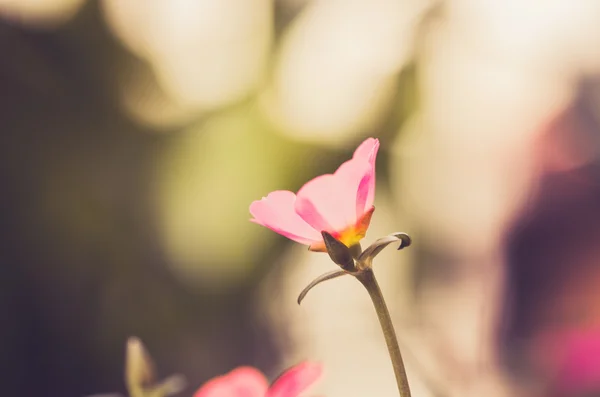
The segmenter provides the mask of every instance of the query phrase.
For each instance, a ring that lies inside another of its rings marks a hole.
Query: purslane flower
[[[372,267],[374,257],[391,243],[400,242],[399,250],[411,245],[411,238],[405,233],[395,232],[377,240],[363,251],[360,245],[360,240],[365,237],[374,209],[375,177],[375,164],[380,142],[374,138],[368,138],[356,149],[352,158],[344,163],[332,174],[321,175],[308,182],[295,194],[290,191],[275,191],[250,205],[251,221],[264,226],[294,241],[308,245],[310,250],[315,251],[327,252],[331,260],[342,269],[323,274],[312,281],[298,296],[299,305],[311,289],[326,281],[343,276],[350,275],[356,278],[367,290],[372,300],[382,328],[394,370],[400,397],[411,397],[410,389],[402,357],[389,312],[374,274]]]
[[[255,201],[250,205],[251,221],[266,227],[294,241],[308,245],[310,250],[324,252],[326,249],[321,232],[325,231],[348,247],[356,245],[365,236],[374,210],[375,176],[375,163],[379,145],[378,139],[368,138],[356,149],[352,158],[344,163],[332,174],[321,175],[306,183],[297,193],[282,190],[272,192],[262,199]]]
[[[209,381],[200,388],[194,395],[194,397],[298,397],[319,379],[322,372],[322,368],[320,364],[309,362],[303,362],[287,370],[269,386],[268,382],[262,373],[254,368],[250,367],[241,367],[234,370],[225,375],[217,377]]]

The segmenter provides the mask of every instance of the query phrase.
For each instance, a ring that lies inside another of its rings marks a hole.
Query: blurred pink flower
[[[562,347],[562,357],[560,357],[561,366],[559,372],[560,380],[564,387],[570,390],[575,389],[592,389],[596,391],[600,391],[600,328],[574,331],[564,335],[557,341]]]
[[[321,175],[308,182],[299,190],[297,195],[290,191],[275,191],[250,205],[250,212],[254,218],[250,220],[297,242],[308,245],[312,251],[326,251],[321,232],[325,230],[348,247],[356,244],[365,236],[374,209],[373,205],[375,189],[375,163],[379,145],[378,139],[367,138],[355,151],[352,159],[345,162],[332,174]]]
[[[541,347],[542,357],[552,369],[554,381],[561,390],[571,393],[578,393],[588,391],[600,391],[600,327],[596,326],[585,329],[577,329],[549,332],[543,337]]]
[[[298,397],[304,391],[317,381],[322,372],[322,368],[320,364],[309,362],[303,362],[289,369],[285,372],[269,387],[268,383],[263,374],[254,368],[250,367],[241,367],[234,370],[225,375],[214,378],[202,386],[194,395],[194,397]]]

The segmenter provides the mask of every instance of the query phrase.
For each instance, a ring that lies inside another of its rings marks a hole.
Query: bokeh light
[[[25,24],[37,28],[53,28],[67,21],[74,16],[79,9],[85,4],[86,0],[0,0],[0,14],[10,20]]]

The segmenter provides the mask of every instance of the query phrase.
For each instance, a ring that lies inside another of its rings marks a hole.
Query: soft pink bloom
[[[321,175],[308,182],[299,190],[297,195],[290,191],[273,191],[261,200],[255,201],[250,205],[250,213],[254,216],[251,220],[295,241],[309,246],[312,251],[326,251],[320,231],[326,231],[347,246],[357,244],[365,235],[372,215],[375,189],[375,163],[379,145],[378,139],[367,138],[355,151],[352,159],[345,162],[332,174]]]
[[[320,364],[308,362],[304,362],[287,370],[269,387],[268,383],[263,374],[254,368],[250,367],[241,367],[234,370],[225,375],[214,378],[202,386],[194,395],[194,397],[298,397],[304,391],[317,381],[322,372],[322,368]]]
[[[547,333],[542,340],[542,359],[546,360],[546,366],[552,368],[554,381],[561,390],[568,391],[572,393],[587,391],[600,391],[600,326],[596,326],[585,329],[574,329]]]

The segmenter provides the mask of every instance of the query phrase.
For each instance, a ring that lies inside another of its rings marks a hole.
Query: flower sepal
[[[342,242],[334,237],[330,233],[323,231],[320,233],[322,234],[326,250],[333,262],[340,266],[344,270],[348,272],[352,272],[356,271],[355,264],[351,249]]]
[[[333,262],[337,264],[342,269],[323,274],[315,279],[302,290],[297,301],[299,305],[310,290],[319,284],[326,281],[346,275],[360,276],[365,271],[372,269],[373,259],[386,247],[390,244],[396,242],[401,242],[397,249],[398,251],[411,245],[412,240],[408,234],[401,232],[397,232],[378,239],[369,246],[364,251],[360,252],[360,245],[355,245],[350,248],[326,231],[322,231],[323,240],[326,247],[326,251],[329,255]]]
[[[364,270],[372,268],[372,262],[375,257],[388,245],[395,242],[401,242],[397,249],[400,250],[411,245],[412,241],[408,234],[401,232],[397,232],[378,239],[374,242],[359,255],[356,262],[357,262],[356,266],[358,270]]]

